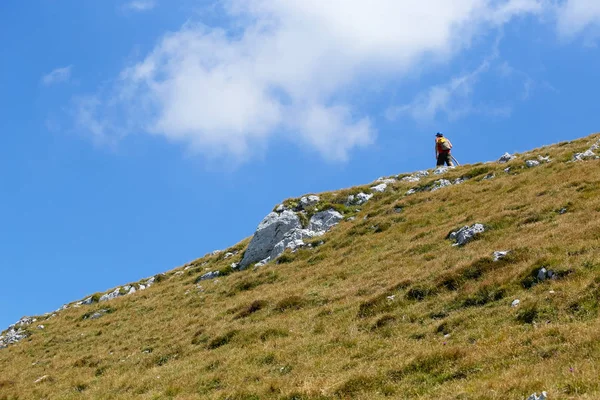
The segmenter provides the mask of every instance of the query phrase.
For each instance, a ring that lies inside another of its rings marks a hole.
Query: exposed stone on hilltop
[[[263,265],[275,259],[287,249],[295,250],[300,247],[304,246],[303,239],[320,236],[337,224],[343,219],[343,215],[334,210],[325,210],[317,213],[311,217],[307,229],[302,228],[299,217],[293,211],[285,211],[280,214],[274,213],[268,214],[259,225],[248,247],[240,264],[240,269],[244,269],[253,263],[257,263]]]
[[[268,214],[259,224],[255,233],[251,240],[240,264],[242,269],[248,267],[249,265],[271,257],[274,247],[283,240],[286,234],[296,229],[301,229],[301,225],[300,220],[294,212],[286,210],[279,214],[273,212]]]
[[[436,191],[442,188],[449,186],[453,185],[452,184],[449,180],[444,179],[440,179],[440,180],[435,181],[433,185],[430,189],[431,192]]]
[[[366,194],[362,192],[355,195],[349,195],[347,201],[346,200],[346,205],[361,205],[365,203],[370,200],[373,196],[373,194]]]
[[[311,195],[309,196],[305,196],[300,199],[299,208],[303,210],[307,208],[315,205],[320,201],[320,197],[315,195]]]
[[[511,153],[506,152],[498,159],[498,163],[506,163],[513,160],[514,159],[516,159],[516,156],[509,154]]]
[[[381,183],[381,184],[371,187],[371,190],[374,192],[382,193],[386,191],[387,187],[387,184],[385,183]]]
[[[600,140],[597,141],[597,142],[592,145],[589,149],[582,153],[574,153],[572,161],[582,161],[592,159],[596,159],[600,158],[600,156],[596,155],[595,151],[597,151],[600,147]]]

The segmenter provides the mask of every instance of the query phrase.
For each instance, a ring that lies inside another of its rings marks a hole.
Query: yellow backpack
[[[452,145],[449,140],[443,137],[439,138],[439,145],[441,150],[447,151],[451,149],[452,147]]]

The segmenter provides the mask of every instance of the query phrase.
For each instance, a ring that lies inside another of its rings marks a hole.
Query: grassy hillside
[[[547,391],[550,399],[600,399],[600,245],[600,160],[569,162],[575,152],[582,152],[599,139],[599,135],[535,150],[505,164],[492,163],[462,166],[445,174],[443,178],[471,177],[467,182],[434,191],[405,195],[408,189],[436,181],[440,176],[430,176],[417,183],[396,183],[361,207],[344,207],[346,197],[370,186],[320,194],[323,201],[357,218],[339,224],[311,247],[282,255],[278,262],[198,283],[197,278],[207,271],[222,270],[241,258],[247,239],[229,250],[240,250],[235,256],[224,260],[224,253],[208,256],[171,271],[150,288],[125,297],[89,306],[73,307],[41,322],[46,328],[29,327],[29,338],[0,351],[0,399],[384,399],[523,399],[535,392]],[[474,223],[483,223],[488,230],[461,248],[446,239],[449,232]],[[524,160],[549,155],[552,162],[525,169]],[[540,281],[535,277],[542,266],[556,273],[557,279]],[[491,256],[495,250],[512,250],[506,258],[494,263]],[[86,318],[102,308],[108,311],[98,319]],[[518,307],[510,307],[515,298],[520,300]],[[494,179],[482,179],[493,172]]]

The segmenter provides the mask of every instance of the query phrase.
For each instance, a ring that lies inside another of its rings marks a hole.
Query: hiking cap
[[[437,132],[435,136],[438,137],[443,137],[443,134],[439,132]]]

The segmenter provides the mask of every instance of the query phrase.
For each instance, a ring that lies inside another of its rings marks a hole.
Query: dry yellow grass
[[[207,270],[223,269],[242,255],[224,261],[222,255],[198,259],[183,274],[167,273],[168,278],[143,292],[87,307],[71,308],[44,322],[44,331],[30,327],[31,337],[0,352],[0,399],[383,399],[521,399],[546,389],[552,399],[600,399],[599,363],[600,359],[600,196],[600,161],[568,163],[574,152],[584,150],[600,136],[594,136],[535,150],[507,164],[466,165],[448,173],[444,179],[472,175],[468,182],[437,191],[403,195],[416,184],[397,183],[356,211],[356,220],[343,222],[324,237],[324,245],[283,255],[282,263],[236,273],[197,285],[194,280]],[[465,247],[453,247],[446,237],[451,230],[479,221],[490,229]],[[561,274],[558,280],[536,282],[531,276],[543,265]],[[532,169],[521,168],[524,158],[548,154],[554,161]],[[358,190],[352,189],[322,194],[322,198],[333,203]],[[109,307],[111,312],[96,320],[82,319],[85,313]],[[508,258],[494,264],[490,259],[494,250],[513,250]],[[497,175],[493,180],[481,180],[490,171]],[[520,307],[511,308],[511,301],[521,299]],[[510,174],[503,173],[505,166],[513,166]],[[424,184],[440,178],[428,177]],[[247,240],[235,247],[244,249]]]

